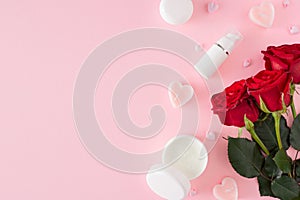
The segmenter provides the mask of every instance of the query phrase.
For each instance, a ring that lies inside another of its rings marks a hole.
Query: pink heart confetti
[[[243,67],[248,67],[252,64],[252,60],[250,58],[246,58],[248,59],[245,59],[243,63]]]
[[[255,6],[250,9],[249,13],[249,17],[251,21],[260,26],[265,28],[269,28],[273,25],[275,14],[275,10],[273,4],[270,2],[263,1],[259,6]]]
[[[209,13],[212,13],[218,10],[219,8],[219,3],[216,1],[212,1],[208,3],[208,7],[207,8]]]
[[[290,1],[288,0],[283,0],[282,3],[283,7],[285,7],[285,8],[289,6],[290,5]]]
[[[193,97],[194,93],[194,92],[193,88],[189,85],[183,85],[179,82],[172,82],[169,86],[169,97],[173,107],[177,108],[182,106],[188,102]]]
[[[208,132],[206,136],[207,139],[213,141],[217,138],[216,137],[215,133],[211,132]]]
[[[216,185],[213,189],[213,193],[214,197],[218,200],[238,200],[238,188],[236,182],[233,178],[227,177],[223,179],[221,185]]]
[[[198,192],[197,191],[195,188],[192,188],[190,191],[189,196],[192,196],[190,197],[195,196],[196,196]]]
[[[295,25],[294,25],[290,27],[289,26],[289,30],[290,34],[295,35],[293,34],[298,34],[300,31],[300,30],[299,26]]]

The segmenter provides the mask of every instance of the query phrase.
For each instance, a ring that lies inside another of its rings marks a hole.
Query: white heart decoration
[[[216,136],[214,132],[208,132],[206,136],[207,139],[213,141],[216,139]]]
[[[248,59],[244,60],[243,65],[243,67],[248,67],[252,64],[252,60],[250,58],[246,58]]]
[[[213,189],[213,193],[214,197],[218,200],[238,200],[238,188],[236,182],[233,178],[227,177],[222,180],[222,184],[220,185],[216,185]]]
[[[171,103],[173,107],[177,108],[182,106],[188,102],[193,97],[194,93],[192,86],[188,85],[183,85],[179,82],[173,82],[169,85],[169,89],[168,92]]]
[[[295,25],[294,25],[290,27],[289,26],[289,30],[290,34],[294,34],[292,35],[297,34],[300,32],[300,30],[299,26]]]
[[[218,10],[219,6],[219,4],[215,1],[210,2],[208,3],[208,7],[207,8],[209,13],[212,13]]]
[[[197,195],[198,193],[196,189],[194,188],[192,188],[189,193],[189,196],[192,197]]]
[[[275,15],[275,10],[273,4],[270,2],[265,2],[267,1],[263,2],[258,6],[255,6],[251,8],[249,13],[249,17],[251,21],[258,25],[266,28],[270,28],[273,24]]]
[[[288,0],[283,0],[282,3],[283,7],[288,7],[290,3],[290,1]]]

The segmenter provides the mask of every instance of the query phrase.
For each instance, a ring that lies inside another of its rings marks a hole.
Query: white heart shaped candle
[[[188,102],[193,96],[194,92],[193,88],[189,85],[183,85],[179,82],[172,82],[169,86],[169,97],[173,107],[177,108],[182,106]]]
[[[270,28],[273,24],[274,19],[275,15],[275,10],[273,4],[270,2],[262,2],[259,6],[255,6],[251,8],[249,13],[249,17],[254,23],[258,25],[266,28]]]
[[[222,180],[222,184],[220,185],[216,185],[213,189],[213,193],[216,199],[219,200],[238,200],[238,190],[237,185],[234,179],[230,178],[231,177],[227,177]]]

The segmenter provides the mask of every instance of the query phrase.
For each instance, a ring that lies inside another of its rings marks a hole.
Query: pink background
[[[12,200],[23,199],[30,200],[47,199],[97,200],[102,199],[159,200],[160,198],[151,192],[145,181],[145,175],[134,175],[117,172],[104,166],[92,158],[83,147],[77,135],[73,120],[72,105],[72,96],[74,84],[81,65],[91,51],[102,42],[118,33],[136,28],[156,27],[174,30],[192,38],[207,47],[229,30],[235,28],[244,34],[244,39],[235,50],[233,54],[220,69],[226,87],[236,80],[253,75],[264,67],[260,51],[270,45],[278,45],[286,43],[295,43],[300,41],[300,35],[289,35],[288,26],[300,23],[300,1],[292,0],[290,6],[286,8],[282,7],[280,0],[273,0],[276,12],[274,24],[271,29],[263,29],[253,24],[248,18],[248,10],[262,1],[256,0],[240,1],[220,0],[220,8],[217,12],[210,14],[206,12],[207,0],[194,0],[195,11],[190,21],[184,25],[172,26],[165,23],[160,17],[158,9],[160,0],[129,0],[125,1],[93,0],[59,0],[45,1],[31,0],[23,1],[11,0],[7,1],[1,0],[0,5],[0,90],[1,94],[0,107],[0,159],[0,199]],[[237,182],[239,190],[239,199],[259,199],[258,188],[255,179],[250,180],[241,177],[235,173],[228,163],[226,152],[227,141],[219,139],[217,145],[209,155],[209,163],[205,173],[193,182],[193,187],[199,191],[198,195],[186,199],[213,199],[212,188],[227,176],[233,177]],[[135,122],[147,125],[147,109],[158,99],[163,102],[173,121],[173,126],[166,126],[165,132],[168,136],[160,136],[156,138],[156,145],[163,146],[166,139],[172,136],[172,132],[176,129],[176,113],[168,103],[167,91],[156,91],[152,88],[145,88],[147,93],[157,95],[144,104],[142,95],[138,93],[132,101],[136,103],[129,109]],[[163,60],[159,53],[144,51],[142,56],[127,58],[126,63],[131,60],[133,64],[126,67],[119,73],[113,73],[115,66],[111,67],[110,77],[115,79],[130,67],[147,62],[165,62],[187,77],[200,99],[203,81],[191,67],[184,67],[185,63],[166,55]],[[107,136],[115,144],[128,150],[137,152],[154,150],[151,142],[131,141],[116,131],[110,131]],[[224,127],[222,134],[236,136],[236,128]],[[210,116],[209,101],[203,101],[203,116]],[[99,89],[96,94],[96,100],[100,102],[96,107],[98,112],[107,100],[99,98]],[[203,120],[198,133],[199,138],[205,133],[207,121]],[[248,68],[243,68],[242,63],[247,58],[252,58],[253,64]],[[104,76],[101,92],[111,90]],[[114,124],[109,123],[106,128],[110,130],[114,130]],[[297,108],[300,111],[299,96],[296,96]],[[99,114],[99,120],[104,117]]]

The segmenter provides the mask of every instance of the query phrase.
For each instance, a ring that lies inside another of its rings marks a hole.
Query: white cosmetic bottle
[[[195,68],[201,76],[207,79],[213,75],[224,62],[227,58],[232,52],[238,41],[242,39],[242,35],[241,34],[237,32],[232,32],[234,33],[228,33],[216,42],[201,58],[195,65]]]

